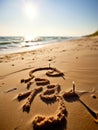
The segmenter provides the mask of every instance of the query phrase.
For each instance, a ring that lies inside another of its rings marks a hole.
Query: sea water
[[[9,36],[5,37],[6,36],[0,36],[0,55],[3,54],[7,54],[19,52],[32,50],[43,47],[44,46],[48,44],[54,43],[66,40],[69,40],[73,37],[54,37],[56,36],[50,37],[36,37],[29,40],[25,39],[25,37],[19,36],[11,36],[13,37]]]

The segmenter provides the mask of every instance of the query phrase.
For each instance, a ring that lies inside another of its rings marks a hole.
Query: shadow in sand
[[[88,111],[94,118],[98,120],[98,113],[95,112],[88,106],[81,100],[79,98],[80,103],[84,106],[85,106],[85,107]]]
[[[98,118],[98,113],[97,113],[91,109],[88,105],[81,100],[79,95],[73,91],[72,90],[68,92],[65,92],[63,95],[64,99],[68,102],[72,102],[79,101],[87,110],[96,120],[97,122]]]
[[[67,120],[63,120],[65,121],[57,122],[59,123],[48,125],[50,126],[47,125],[41,128],[34,128],[34,130],[66,130],[66,128]]]
[[[48,105],[48,104],[52,104],[56,102],[57,101],[56,96],[54,93],[52,96],[46,96],[48,97],[40,95],[41,100]]]
[[[63,98],[68,102],[72,102],[79,101],[79,95],[74,92],[72,90],[68,92],[64,92],[63,94]]]

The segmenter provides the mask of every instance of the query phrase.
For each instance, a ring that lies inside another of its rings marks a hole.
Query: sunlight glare
[[[34,3],[33,3],[29,1],[25,1],[25,4],[24,11],[28,18],[32,19],[36,17],[37,15],[37,8]]]
[[[25,37],[25,41],[35,41],[37,37],[36,35],[26,35]]]

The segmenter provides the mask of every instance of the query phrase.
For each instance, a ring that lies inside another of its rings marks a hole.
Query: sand
[[[58,43],[47,45],[44,47],[36,50],[25,52],[6,55],[0,55],[0,130],[35,130],[37,126],[37,128],[42,129],[71,130],[98,130],[98,119],[97,115],[98,111],[98,36],[95,37],[85,37],[69,41],[58,42]],[[60,71],[63,75],[57,76],[58,72],[50,70],[40,70],[33,73],[34,77],[35,78],[31,78],[29,74],[30,70],[32,73],[34,69],[40,68],[44,68],[47,67],[51,67],[55,68]],[[23,110],[24,104],[29,100],[30,100],[29,104],[30,108],[28,112]],[[67,98],[63,96],[66,92],[73,93],[73,80],[74,82],[74,88],[75,94],[67,95]],[[29,93],[20,100],[18,100],[18,95],[26,93]],[[41,99],[40,95],[44,93],[44,97],[45,96],[49,98],[45,101]],[[31,93],[40,87],[43,89],[37,93],[33,93],[33,96]],[[55,86],[60,84],[60,90],[56,92]],[[27,82],[21,82],[24,78]],[[55,95],[55,100],[51,97]],[[47,75],[49,72],[52,76]],[[58,96],[62,101],[58,100]],[[39,77],[41,81],[39,81],[38,81]],[[38,119],[40,123],[37,123]],[[49,84],[51,85],[49,89]],[[42,124],[39,126],[36,125]],[[39,84],[38,86],[37,81]],[[77,94],[78,96],[74,95]]]

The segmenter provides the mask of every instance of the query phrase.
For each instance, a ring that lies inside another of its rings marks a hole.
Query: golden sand
[[[35,50],[28,52],[17,53],[6,55],[0,55],[0,130],[30,130],[39,129],[74,130],[98,130],[98,37],[86,37],[83,38],[65,42],[60,42],[55,44],[47,45],[41,49]],[[43,101],[41,97],[46,98]],[[58,85],[61,87],[54,87]],[[24,112],[28,110],[28,113]]]

